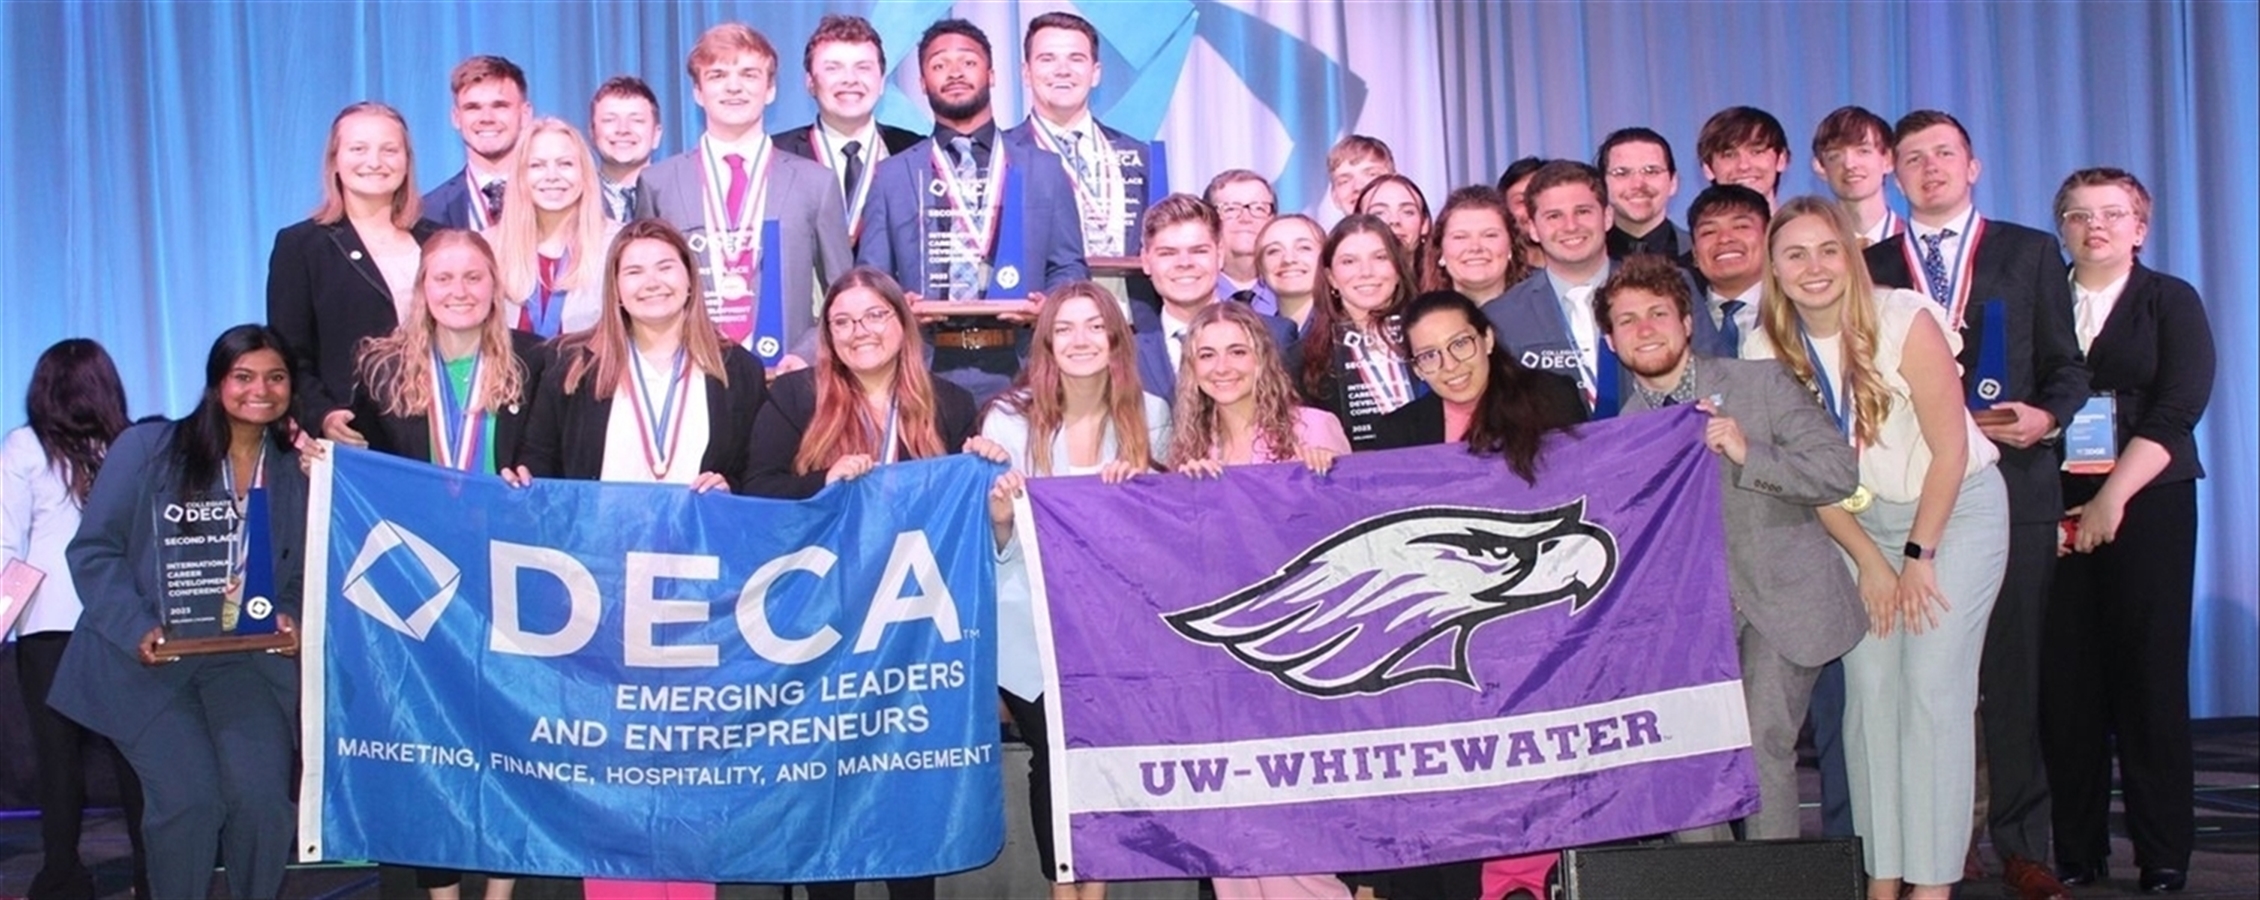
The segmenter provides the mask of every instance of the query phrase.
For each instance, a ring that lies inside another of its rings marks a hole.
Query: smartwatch
[[[1907,560],[1935,560],[1936,554],[1936,549],[1927,548],[1910,540],[1904,545],[1903,554]]]

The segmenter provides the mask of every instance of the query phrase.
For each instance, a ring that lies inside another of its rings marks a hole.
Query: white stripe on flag
[[[323,786],[328,748],[325,741],[326,675],[326,606],[330,593],[329,549],[336,446],[332,441],[320,440],[323,454],[313,462],[310,470],[299,629],[300,633],[301,773],[298,808],[299,820],[298,861],[311,862],[324,860],[322,848]]]
[[[1055,762],[1054,781],[1067,783],[1054,804],[1060,818],[1069,813],[1246,808],[1289,803],[1454,791],[1526,783],[1749,747],[1750,734],[1740,681],[1723,681],[1572,708],[1497,719],[1404,728],[1271,738],[1207,744],[1067,749]]]

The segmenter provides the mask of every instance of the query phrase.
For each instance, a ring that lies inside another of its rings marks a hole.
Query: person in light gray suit
[[[1842,566],[1826,565],[1834,545],[1820,523],[1816,508],[1847,500],[1859,484],[1855,450],[1824,409],[1777,364],[1704,357],[1692,352],[1691,296],[1677,267],[1659,256],[1627,259],[1597,292],[1594,306],[1600,331],[1635,379],[1623,398],[1622,413],[1630,415],[1682,404],[1696,406],[1711,415],[1705,441],[1721,458],[1722,496],[1744,689],[1760,783],[1760,811],[1744,823],[1748,839],[1782,839],[1799,837],[1795,746],[1819,668],[1849,651],[1863,636],[1869,622],[1854,582]],[[1724,825],[1681,833],[1681,839],[1716,840],[1728,837]]]
[[[764,109],[774,98],[777,57],[772,45],[758,31],[737,22],[709,28],[692,49],[688,65],[695,98],[706,114],[706,129],[695,148],[650,166],[639,178],[633,218],[661,218],[680,230],[699,254],[701,283],[712,314],[726,300],[716,289],[716,264],[724,256],[708,249],[708,236],[728,230],[728,224],[708,221],[714,213],[749,217],[759,204],[761,223],[776,221],[779,247],[762,247],[762,266],[778,265],[784,327],[780,344],[770,346],[757,335],[769,329],[751,325],[734,330],[731,315],[714,316],[727,337],[756,354],[773,375],[803,367],[813,358],[815,310],[827,285],[854,265],[839,185],[825,166],[774,147],[762,127]],[[757,274],[745,280],[757,294],[760,282]],[[763,179],[731,189],[734,180]],[[740,230],[758,229],[762,225],[747,221]]]

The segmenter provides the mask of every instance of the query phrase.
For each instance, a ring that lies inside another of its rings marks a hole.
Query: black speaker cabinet
[[[1861,843],[1856,839],[1836,840],[1788,840],[1649,845],[1565,851],[1559,868],[1565,900],[1685,900],[1689,898],[1782,898],[1789,900],[1863,900],[1865,895]]]

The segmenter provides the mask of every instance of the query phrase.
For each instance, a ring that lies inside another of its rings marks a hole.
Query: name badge
[[[2116,430],[2116,397],[2107,391],[2091,396],[2075,414],[2062,433],[2065,450],[2065,461],[2062,468],[2066,473],[2089,475],[2106,475],[2113,470],[2118,446]]]

